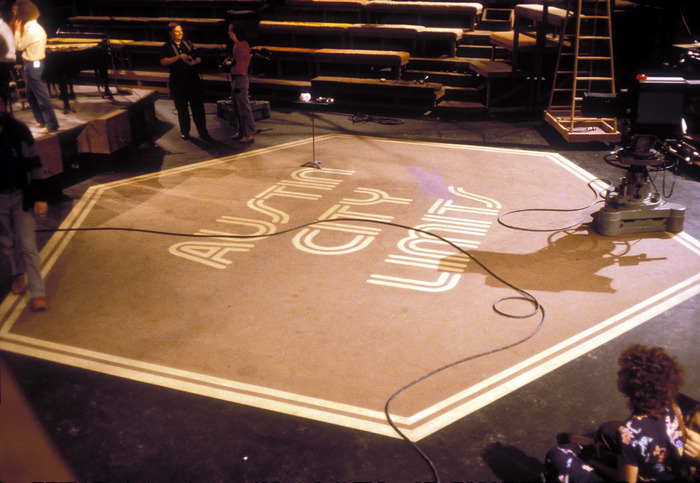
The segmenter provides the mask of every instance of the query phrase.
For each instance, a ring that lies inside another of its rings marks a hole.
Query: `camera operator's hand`
[[[36,201],[34,205],[34,214],[42,217],[46,215],[48,210],[48,204],[44,201]]]
[[[201,58],[197,57],[196,60],[189,56],[187,56],[184,60],[188,66],[194,66],[200,63],[201,63]]]
[[[688,456],[695,459],[700,459],[700,435],[699,433],[689,429],[687,429],[687,438],[685,442],[684,452]]]

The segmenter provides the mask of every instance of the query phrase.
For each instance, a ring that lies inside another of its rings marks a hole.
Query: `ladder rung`
[[[611,81],[614,79],[611,77],[599,77],[589,76],[586,76],[582,77],[576,77],[576,80],[590,80],[607,81]]]
[[[610,60],[613,58],[610,56],[582,56],[580,55],[576,58],[579,60]]]
[[[579,36],[579,39],[582,40],[609,40],[612,38],[608,36]]]
[[[587,15],[583,14],[579,16],[579,18],[584,19],[608,19],[610,18],[606,15]]]

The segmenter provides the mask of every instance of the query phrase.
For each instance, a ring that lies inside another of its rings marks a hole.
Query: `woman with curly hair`
[[[667,354],[662,348],[633,345],[622,352],[619,358],[618,389],[628,398],[632,415],[619,429],[622,464],[625,480],[629,482],[644,481],[673,480],[676,476],[675,470],[680,463],[683,452],[683,443],[681,427],[680,413],[673,409],[683,381],[684,371],[675,359]]]
[[[611,421],[601,426],[595,438],[562,433],[557,437],[559,444],[547,453],[542,480],[549,482],[561,481],[574,482],[625,481],[631,483],[639,481],[666,481],[679,479],[684,447],[680,410],[676,404],[683,381],[684,371],[676,360],[659,347],[649,347],[637,344],[626,348],[619,356],[618,389],[629,401],[631,416],[624,422]],[[687,456],[698,457],[697,441],[700,436],[694,431],[687,430],[688,443],[685,449]],[[693,475],[682,475],[695,482]]]

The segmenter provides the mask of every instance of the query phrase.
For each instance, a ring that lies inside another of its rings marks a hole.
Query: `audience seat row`
[[[222,17],[229,10],[252,10],[259,11],[268,5],[268,0],[82,0],[84,15],[115,16],[131,15],[138,10],[139,15],[155,17]]]
[[[257,48],[267,52],[275,66],[275,73],[279,78],[289,74],[288,67],[293,63],[301,66],[302,77],[310,78],[316,76],[322,75],[325,71],[340,72],[338,67],[346,66],[345,72],[360,77],[374,76],[379,77],[377,73],[391,72],[389,78],[400,79],[403,71],[409,62],[410,56],[409,52],[380,50],[360,50],[324,48],[320,49],[306,48],[293,48],[274,46],[258,46]]]
[[[455,57],[456,49],[464,34],[461,29],[456,29],[410,25],[386,24],[360,24],[313,22],[294,22],[262,20],[259,27],[259,35],[262,42],[270,45],[313,48],[321,46],[332,48],[387,50],[406,51],[415,56],[442,56]]]
[[[511,52],[510,63],[515,70],[523,67],[520,61],[520,54],[533,54],[539,49],[542,54],[557,51],[561,37],[562,31],[568,18],[572,18],[573,13],[562,8],[540,4],[517,4],[514,9],[514,28],[508,31],[494,32],[490,34],[490,41],[493,46],[503,48]]]
[[[104,33],[113,38],[126,38],[134,40],[160,41],[164,42],[168,39],[167,26],[170,22],[177,22],[182,25],[187,38],[201,42],[220,42],[226,40],[226,24],[224,18],[163,17],[146,17],[126,16],[122,17],[108,16],[72,16],[67,19],[66,29],[82,33]]]
[[[474,29],[483,11],[482,3],[468,2],[420,0],[286,0],[286,6],[291,9],[308,13],[314,17],[324,21],[336,19],[340,15],[347,16],[356,22],[375,23],[401,23],[434,27],[460,28],[470,30]]]

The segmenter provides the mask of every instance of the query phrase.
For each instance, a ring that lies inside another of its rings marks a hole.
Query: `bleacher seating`
[[[149,17],[187,17],[191,18],[206,17],[215,17],[229,10],[250,10],[259,11],[268,5],[267,0],[86,0],[80,3],[85,5],[83,15],[98,16],[126,16],[136,14]]]
[[[451,2],[412,0],[372,0],[364,6],[368,16],[368,21],[375,23],[405,23],[426,26],[434,26],[457,27],[465,29],[474,29],[482,12],[483,8],[480,3]]]
[[[148,17],[126,16],[121,17],[109,16],[72,16],[67,19],[67,28],[76,32],[94,32],[105,33],[114,38],[124,39],[158,41],[167,41],[167,25],[171,22],[177,22],[182,25],[187,37],[203,42],[214,42],[225,38],[226,32],[225,18],[158,17]]]
[[[330,48],[318,49],[298,47],[266,46],[257,46],[256,48],[269,54],[270,60],[274,65],[274,72],[278,75],[282,76],[291,71],[292,75],[304,75],[308,78],[313,76],[340,70],[344,70],[346,74],[352,72],[357,76],[365,76],[369,72],[379,72],[389,68],[392,78],[400,79],[402,71],[408,63],[410,56],[409,52],[378,50],[334,49]]]
[[[535,24],[545,23],[546,24],[555,26],[561,29],[562,28],[567,17],[567,10],[558,7],[550,6],[546,7],[542,4],[519,4],[514,7],[513,13],[514,12],[515,19],[529,20]]]
[[[429,55],[428,50],[437,56],[443,55],[454,56],[456,52],[456,46],[463,36],[463,30],[453,28],[425,27],[417,25],[383,24],[361,24],[318,22],[297,22],[262,20],[259,27],[260,37],[268,45],[308,48],[318,47],[321,43],[324,47],[337,48],[407,51],[413,55]]]
[[[326,21],[332,21],[339,18],[349,19],[358,23],[386,23],[409,24],[425,26],[450,27],[473,29],[478,21],[483,9],[482,3],[437,0],[287,0],[286,6],[301,13],[304,19],[309,17]]]
[[[276,0],[275,8],[265,9],[268,0],[101,0],[84,0],[90,6],[85,15],[71,16],[66,26],[77,32],[107,33],[111,38],[115,61],[114,77],[131,85],[150,86],[167,93],[167,70],[159,65],[158,56],[162,43],[167,40],[167,22],[176,21],[183,25],[186,38],[194,42],[202,59],[205,78],[219,93],[226,90],[227,74],[218,68],[219,61],[226,55],[226,17],[229,10],[253,9],[261,15],[258,36],[250,42],[259,51],[264,49],[267,59],[255,58],[251,75],[251,93],[255,96],[268,96],[272,101],[296,100],[302,91],[312,89],[316,96],[340,98],[331,91],[338,88],[349,103],[370,99],[376,106],[432,109],[442,101],[480,101],[494,108],[499,97],[494,91],[501,80],[524,81],[523,71],[529,59],[524,55],[539,47],[537,34],[546,28],[545,48],[555,48],[566,11],[560,8],[531,4],[514,5],[511,10],[498,3],[498,21],[493,31],[478,32],[475,28],[488,28],[489,20],[481,22],[487,3],[433,0]],[[137,11],[150,13],[144,17],[129,16]],[[192,16],[187,16],[186,5],[192,6]],[[504,52],[509,54],[508,61],[500,60]]]
[[[301,13],[303,17],[298,20],[302,20],[305,18],[323,21],[339,21],[362,22],[364,19],[364,7],[371,0],[287,0],[285,5],[289,8]]]
[[[276,45],[286,45],[294,47],[304,47],[317,48],[321,46],[332,48],[345,48],[347,39],[346,30],[350,24],[346,23],[320,22],[302,22],[262,20],[259,25],[259,38],[264,40],[265,44]]]
[[[567,10],[557,7],[540,4],[517,4],[514,9],[514,26],[512,30],[500,32],[495,32],[490,35],[490,41],[494,46],[501,47],[511,52],[511,64],[516,68],[520,68],[519,62],[521,53],[531,54],[539,49],[540,53],[557,51],[559,43],[559,36],[569,15]]]
[[[317,69],[317,75],[321,75],[323,66],[329,64],[338,64],[351,65],[357,68],[364,65],[379,70],[386,68],[390,68],[393,79],[400,79],[402,71],[408,63],[410,56],[408,52],[380,50],[359,50],[337,49],[319,49],[313,53],[313,59]]]
[[[142,40],[136,41],[115,39],[111,41],[112,47],[115,53],[118,65],[126,69],[141,69],[150,66],[155,67],[159,65],[159,54],[164,41],[152,41]],[[206,70],[211,70],[216,68],[220,61],[227,53],[227,48],[226,44],[211,43],[213,44],[193,43],[197,54],[202,60],[202,67]]]

